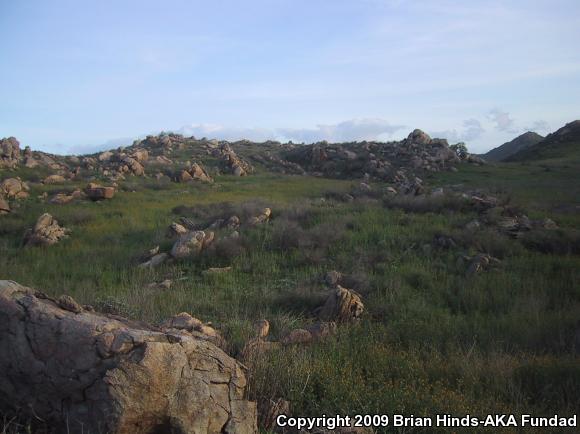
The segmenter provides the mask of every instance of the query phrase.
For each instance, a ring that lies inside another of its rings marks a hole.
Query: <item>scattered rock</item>
[[[66,204],[76,199],[79,199],[83,197],[83,193],[79,190],[75,190],[70,194],[58,193],[51,198],[49,202],[52,204],[60,204],[58,205]]]
[[[257,339],[262,339],[266,337],[269,333],[270,328],[270,324],[268,320],[264,319],[259,319],[261,320],[257,320],[254,324],[254,328],[256,335]]]
[[[174,222],[171,222],[173,223],[169,226],[167,234],[168,238],[173,238],[178,237],[187,233],[188,231],[184,226],[178,223]]]
[[[311,333],[307,330],[303,329],[296,329],[291,331],[288,335],[284,336],[280,341],[283,345],[287,345],[306,344],[313,342],[313,337]]]
[[[180,259],[199,254],[202,250],[213,242],[214,238],[214,232],[195,231],[191,231],[180,236],[171,249],[171,256],[177,259]]]
[[[115,192],[115,187],[104,187],[94,183],[89,183],[85,190],[88,198],[94,201],[97,201],[107,199],[113,199]]]
[[[25,235],[24,240],[24,244],[28,246],[47,246],[55,244],[62,239],[66,237],[69,232],[69,230],[60,226],[57,221],[50,214],[46,213],[39,217],[33,229],[28,231]]]
[[[362,314],[364,309],[364,306],[359,295],[352,291],[337,285],[337,289],[330,294],[325,303],[319,311],[318,316],[322,321],[348,322],[358,320]]]
[[[0,185],[0,195],[3,194],[7,198],[19,199],[28,197],[28,193],[29,189],[28,185],[19,178],[9,178],[2,181]]]
[[[127,434],[147,434],[163,432],[249,434],[257,433],[255,403],[245,400],[246,379],[240,365],[208,340],[192,334],[158,330],[145,324],[86,311],[76,313],[60,308],[58,303],[45,296],[39,298],[33,290],[9,281],[0,281],[0,314],[2,318],[0,346],[0,379],[1,411],[17,411],[31,418],[43,420],[55,427],[57,432]]]
[[[335,270],[334,270],[327,272],[325,276],[324,277],[324,281],[328,286],[332,287],[336,287],[339,283],[342,277],[342,273],[339,272]]]
[[[556,222],[549,218],[545,218],[545,219],[541,221],[541,227],[545,229],[550,230],[558,229],[559,226],[558,226]]]
[[[255,226],[266,222],[270,219],[272,212],[270,208],[264,208],[259,215],[251,218],[247,223],[251,226]]]
[[[17,166],[19,161],[20,155],[20,144],[15,137],[10,137],[6,138],[0,139],[0,167],[6,167],[13,168]]]
[[[150,258],[150,259],[145,262],[144,262],[139,265],[139,268],[154,268],[162,264],[168,260],[170,256],[166,253],[160,253],[155,255]]]
[[[66,182],[67,180],[61,175],[54,174],[46,177],[43,181],[44,184],[61,184]]]
[[[463,259],[467,260],[469,264],[466,274],[469,276],[471,276],[487,270],[492,267],[500,264],[502,262],[500,260],[488,254],[482,253],[484,254],[478,254],[472,257],[464,257]]]
[[[210,275],[223,274],[231,271],[232,267],[230,266],[226,266],[228,267],[212,267],[207,269],[202,272],[203,275]]]
[[[168,279],[158,282],[153,282],[148,285],[148,288],[152,289],[163,290],[168,290],[170,289],[172,284],[172,280]]]

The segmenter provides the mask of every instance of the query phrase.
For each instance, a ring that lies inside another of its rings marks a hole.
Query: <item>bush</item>
[[[471,207],[470,203],[458,196],[452,195],[434,196],[414,196],[409,195],[405,196],[396,196],[389,198],[385,198],[383,202],[384,206],[391,209],[401,209],[407,212],[424,213],[464,212],[470,211]]]
[[[566,254],[580,254],[580,231],[574,230],[569,230],[560,229],[556,230],[534,230],[525,234],[521,241],[526,248],[544,253],[565,255]]]

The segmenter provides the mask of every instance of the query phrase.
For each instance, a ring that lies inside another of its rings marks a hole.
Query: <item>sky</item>
[[[416,127],[453,143],[464,140],[471,152],[484,152],[530,129],[546,135],[580,116],[580,0],[449,1],[437,0],[249,0],[82,1],[0,0],[0,137],[16,136],[22,145],[54,153],[84,153],[129,144],[136,138],[168,130],[198,137],[302,142],[401,139]]]

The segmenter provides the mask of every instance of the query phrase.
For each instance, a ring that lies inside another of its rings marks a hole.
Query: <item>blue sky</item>
[[[580,116],[580,4],[579,0],[477,1],[368,0],[124,1],[36,1],[0,0],[0,137],[15,135],[23,145],[56,153],[83,152],[131,143],[130,139],[163,130],[217,138],[277,139],[309,142],[314,140],[399,139],[416,127],[451,141],[465,140],[472,151],[483,152],[529,129],[545,134]]]

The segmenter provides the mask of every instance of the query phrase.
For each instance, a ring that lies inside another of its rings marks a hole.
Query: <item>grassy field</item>
[[[314,345],[287,347],[261,355],[251,368],[249,394],[255,399],[285,397],[298,415],[378,413],[477,415],[504,413],[547,415],[576,413],[580,405],[580,362],[574,343],[580,320],[580,255],[557,250],[549,254],[485,227],[475,232],[464,228],[477,215],[471,210],[432,209],[408,210],[386,206],[381,198],[365,197],[348,203],[322,198],[330,191],[348,192],[356,182],[260,173],[246,178],[218,177],[214,185],[161,183],[148,179],[130,179],[112,200],[95,203],[85,201],[64,205],[49,205],[36,198],[41,192],[63,190],[63,186],[34,186],[31,196],[15,213],[0,217],[0,277],[55,294],[68,293],[84,304],[115,304],[123,314],[155,323],[182,310],[213,324],[226,336],[231,354],[236,356],[251,334],[254,319],[269,318],[274,339],[292,329],[314,321],[313,311],[328,294],[320,278],[327,271],[335,269],[350,275],[351,286],[364,296],[365,316],[359,324],[341,327],[336,337]],[[552,217],[561,227],[557,243],[566,243],[579,229],[580,172],[576,163],[553,162],[475,167],[464,165],[459,172],[432,175],[427,182],[443,186],[462,184],[464,189],[487,189],[527,211],[530,218]],[[228,207],[242,214],[264,204],[274,210],[271,224],[243,231],[239,245],[153,270],[137,269],[139,255],[158,244],[166,251],[172,244],[165,234],[169,224],[182,216],[208,220]],[[49,248],[21,248],[22,236],[42,212],[49,212],[72,231],[69,239]],[[486,252],[503,260],[499,268],[468,277],[457,261],[459,255]],[[435,235],[452,236],[458,246],[444,250],[431,245]],[[149,289],[146,284],[168,278],[175,280],[171,290]],[[232,265],[231,273],[209,276],[201,274],[206,268]],[[404,432],[434,432],[417,428]],[[374,192],[386,186],[373,183]]]

